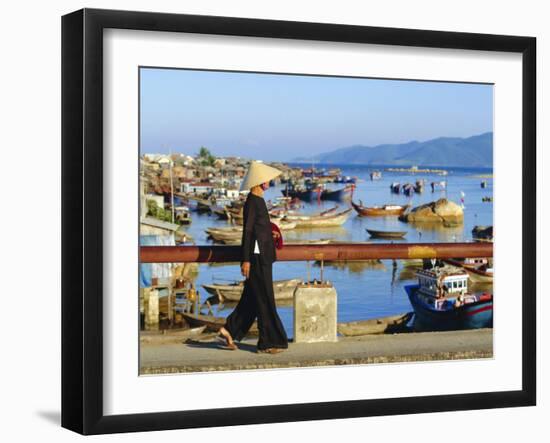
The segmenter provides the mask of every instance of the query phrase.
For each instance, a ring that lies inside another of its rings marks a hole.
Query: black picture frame
[[[536,38],[526,37],[402,29],[191,15],[83,9],[64,16],[62,20],[62,426],[82,434],[95,434],[341,418],[526,406],[536,405],[536,117]],[[522,390],[513,391],[317,403],[261,406],[106,416],[103,411],[102,264],[103,125],[102,120],[103,31],[108,28],[325,41],[508,52],[521,54],[523,71],[522,124],[523,243],[522,332]]]

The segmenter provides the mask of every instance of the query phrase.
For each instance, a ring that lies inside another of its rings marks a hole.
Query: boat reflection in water
[[[350,273],[356,274],[360,274],[366,271],[386,271],[387,269],[385,264],[381,260],[377,259],[371,260],[356,260],[334,261],[324,261],[324,266],[330,268],[337,270],[346,270]],[[313,264],[317,267],[321,267],[321,262],[317,261]]]

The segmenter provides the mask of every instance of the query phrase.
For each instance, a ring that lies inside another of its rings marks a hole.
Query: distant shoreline
[[[391,164],[380,165],[378,164],[342,163],[306,162],[282,161],[281,163],[291,166],[296,166],[310,168],[308,167],[323,168],[344,168],[348,169],[359,168],[366,168],[374,170],[383,170],[389,168],[408,168],[406,166]],[[477,166],[473,167],[459,166],[452,166],[454,167],[444,166],[418,164],[417,167],[424,169],[439,169],[449,171],[478,171],[482,173],[481,175],[490,175],[492,178],[493,172],[493,167],[481,167]]]

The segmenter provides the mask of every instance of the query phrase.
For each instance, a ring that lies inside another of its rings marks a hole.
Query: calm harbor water
[[[399,173],[382,171],[382,180],[370,181],[369,173],[376,168],[340,165],[343,175],[356,176],[359,180],[353,196],[354,201],[362,200],[363,204],[369,206],[388,204],[410,204],[414,207],[444,197],[460,204],[461,192],[464,193],[464,224],[457,227],[431,226],[416,226],[399,221],[396,217],[358,217],[354,210],[344,225],[336,228],[290,230],[283,233],[286,241],[328,238],[340,241],[359,242],[385,242],[389,241],[371,239],[365,229],[397,230],[408,232],[402,242],[459,242],[472,240],[471,231],[475,225],[493,225],[493,202],[482,202],[482,197],[493,195],[493,179],[480,177],[493,171],[485,169],[450,169],[448,175]],[[376,265],[365,263],[325,263],[324,277],[335,284],[338,295],[338,322],[375,318],[413,311],[403,286],[416,281],[414,274],[401,260],[394,267],[391,260],[384,260]],[[213,282],[226,283],[241,279],[239,265],[205,264],[200,266],[196,282],[203,302],[209,295],[199,285]],[[218,220],[215,215],[192,213],[192,223],[187,229],[197,244],[211,244],[204,230],[211,226],[228,226],[227,221]],[[273,273],[274,279],[307,278],[307,264],[303,262],[279,262],[274,264]],[[390,193],[391,182],[413,183],[418,179],[426,179],[426,185],[423,193],[409,197]],[[350,203],[318,202],[304,204],[303,212],[315,212],[338,204],[340,209],[348,208]],[[278,310],[289,337],[292,337],[292,306],[279,306]],[[282,185],[268,189],[265,195],[266,201],[281,196]],[[214,315],[227,316],[232,310],[233,306],[214,306]],[[447,181],[447,189],[431,192],[430,182]],[[320,267],[310,263],[310,276],[319,279]],[[481,188],[481,180],[487,180],[488,188]],[[343,184],[330,184],[332,188],[341,188]],[[316,169],[330,166],[315,164]]]

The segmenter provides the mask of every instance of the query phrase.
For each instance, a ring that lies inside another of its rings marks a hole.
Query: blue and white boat
[[[455,266],[446,265],[441,267],[433,267],[429,269],[424,269],[417,272],[419,284],[404,286],[415,313],[415,330],[451,330],[485,328],[491,328],[493,324],[493,295],[489,293],[472,294],[468,292],[468,274],[465,270]]]

